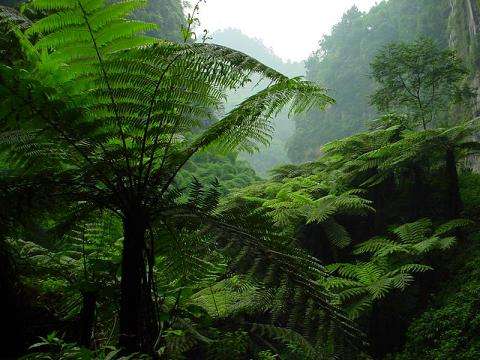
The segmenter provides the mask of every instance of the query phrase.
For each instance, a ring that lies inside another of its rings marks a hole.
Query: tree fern
[[[321,87],[299,79],[290,79],[244,54],[221,46],[208,44],[177,44],[158,40],[142,35],[154,26],[126,19],[143,1],[124,1],[111,4],[101,0],[78,0],[56,1],[32,0],[28,6],[49,15],[35,22],[22,35],[23,49],[32,48],[36,54],[25,67],[1,65],[2,131],[39,131],[32,141],[33,152],[11,144],[7,147],[19,164],[36,164],[29,171],[55,170],[56,176],[68,179],[72,197],[111,210],[123,218],[125,228],[122,280],[121,343],[131,351],[142,349],[153,351],[151,314],[140,313],[143,306],[149,311],[154,308],[151,299],[151,281],[144,282],[153,257],[147,256],[145,251],[156,244],[146,244],[156,227],[167,233],[164,222],[175,208],[178,198],[169,194],[179,192],[173,185],[177,174],[196,152],[211,147],[226,149],[239,148],[244,150],[255,149],[257,142],[266,143],[271,132],[271,117],[289,103],[293,115],[314,106],[323,107],[332,102]],[[240,87],[255,73],[272,81],[271,86],[248,99],[226,116],[205,130],[201,128],[207,119],[212,119],[214,110],[221,105],[227,90]],[[180,244],[196,235],[182,233]],[[140,292],[137,298],[127,297],[127,291]],[[161,250],[170,257],[174,253],[166,246]],[[203,210],[213,211],[204,203]],[[138,329],[151,329],[140,334]],[[179,208],[188,209],[184,203]]]
[[[235,196],[248,202],[262,204],[263,213],[272,219],[278,228],[289,229],[290,235],[298,225],[303,223],[309,224],[313,223],[321,225],[326,234],[329,241],[337,247],[342,248],[350,244],[350,236],[344,227],[336,220],[335,216],[342,215],[365,215],[372,211],[371,202],[361,197],[362,191],[358,190],[336,191],[331,189],[325,178],[325,174],[321,173],[317,175],[288,177],[280,181],[266,182],[262,188],[260,184],[239,192]],[[254,207],[254,212],[259,213],[262,209]],[[260,192],[253,197],[249,192]]]
[[[432,270],[430,266],[424,264],[410,262],[415,261],[435,250],[445,250],[453,246],[456,240],[454,236],[447,236],[459,228],[468,225],[469,221],[459,219],[440,225],[434,230],[430,219],[422,219],[413,223],[409,223],[393,228],[391,237],[376,237],[357,245],[353,253],[360,256],[370,255],[369,261],[359,261],[355,263],[330,264],[326,268],[333,276],[322,281],[327,288],[332,290],[337,294],[339,302],[345,305],[351,317],[356,318],[363,314],[376,301],[383,298],[394,289],[403,290],[414,281],[414,274]]]

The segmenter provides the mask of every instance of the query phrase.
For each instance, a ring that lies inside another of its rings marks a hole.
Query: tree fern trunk
[[[386,214],[388,213],[387,204],[388,206],[388,198],[389,194],[395,193],[395,182],[393,176],[390,175],[389,177],[385,179],[382,183],[372,188],[372,199],[376,210],[374,214],[374,234],[380,234],[385,230],[387,222]]]
[[[80,345],[85,347],[90,348],[91,346],[93,335],[93,330],[95,322],[95,318],[97,298],[96,293],[92,291],[84,291],[82,294],[82,307],[80,315]]]
[[[424,211],[427,200],[426,191],[426,186],[425,186],[423,170],[420,165],[414,164],[412,168],[412,178],[413,176],[410,204],[410,208],[411,220],[414,221],[426,215]]]
[[[124,221],[124,236],[122,266],[121,293],[120,308],[120,333],[119,342],[120,346],[124,348],[127,353],[140,352],[153,354],[154,339],[156,335],[155,323],[153,313],[153,302],[152,298],[151,287],[147,278],[147,260],[145,251],[147,223],[144,216],[139,212],[125,216]]]
[[[446,161],[446,179],[448,188],[447,189],[447,215],[451,218],[458,218],[463,210],[463,205],[460,194],[458,175],[456,164],[456,160],[455,155],[453,149],[447,149],[446,154],[445,163]]]
[[[15,274],[12,257],[4,238],[1,234],[0,228],[0,316],[4,333],[2,337],[2,346],[0,346],[0,358],[12,359],[16,358],[23,349],[23,343],[25,339],[25,330],[22,321],[23,314],[21,314],[22,310],[21,300],[17,290],[15,281],[17,274]]]

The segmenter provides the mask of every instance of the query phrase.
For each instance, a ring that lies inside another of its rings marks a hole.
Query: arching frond
[[[268,144],[270,135],[273,129],[271,121],[284,107],[290,103],[290,114],[298,114],[313,107],[324,108],[334,100],[327,96],[323,88],[298,78],[293,79],[286,79],[270,86],[244,101],[236,108],[231,111],[228,115],[213,126],[204,134],[194,142],[193,146],[200,148],[216,144],[223,149],[227,150],[239,147],[240,150],[249,151],[256,149],[256,144]]]

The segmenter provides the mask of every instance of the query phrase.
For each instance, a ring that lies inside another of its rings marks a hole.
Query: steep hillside
[[[150,35],[170,40],[177,41],[181,39],[181,25],[185,23],[185,17],[183,11],[182,0],[149,0],[146,7],[137,11],[134,17],[143,21],[157,24],[160,28],[157,30],[152,32]],[[0,0],[0,5],[15,7],[22,3],[26,2],[26,0]]]
[[[333,140],[344,137],[365,129],[366,122],[376,115],[369,103],[369,96],[374,88],[374,83],[370,76],[370,62],[379,49],[386,44],[399,41],[409,41],[422,36],[432,37],[435,41],[443,46],[448,46],[448,25],[451,8],[448,0],[396,0],[394,1],[382,1],[367,13],[361,12],[355,6],[345,13],[340,23],[334,26],[330,35],[326,35],[320,42],[318,51],[309,58],[306,64],[308,79],[318,82],[330,89],[337,103],[326,112],[312,112],[297,121],[295,134],[289,143],[288,153],[291,160],[299,162],[313,159],[318,156],[321,145]]]
[[[303,62],[286,62],[274,53],[273,50],[268,48],[260,39],[249,37],[237,29],[231,28],[215,32],[211,36],[211,41],[221,45],[232,47],[256,58],[266,64],[290,76],[298,76],[306,74]]]
[[[249,37],[237,29],[226,29],[212,34],[211,42],[237,49],[255,58],[289,76],[305,76],[305,67],[303,62],[285,62],[263,43],[261,40]],[[264,175],[273,167],[290,162],[289,161],[286,150],[286,142],[293,133],[294,129],[294,123],[292,119],[288,119],[287,113],[283,112],[274,120],[275,130],[275,134],[272,140],[269,148],[262,148],[260,152],[252,155],[242,153],[241,157],[249,162],[251,165],[259,174]],[[254,92],[267,86],[269,82],[263,82],[258,79],[254,79],[251,83],[243,88],[230,93],[224,111],[228,111]]]
[[[472,86],[477,89],[480,89],[480,0],[450,0],[451,12],[448,29],[450,46],[458,51],[460,55],[464,58],[471,71],[471,75]],[[480,92],[478,92],[476,101],[474,109],[473,109],[477,116],[480,115]]]
[[[147,7],[137,12],[136,17],[144,21],[154,23],[158,25],[159,29],[151,34],[151,35],[175,41],[181,40],[181,25],[185,23],[185,17],[183,11],[182,2],[179,0],[150,0]]]
[[[136,18],[144,21],[153,23],[158,25],[159,29],[151,33],[150,35],[170,40],[176,41],[181,39],[181,25],[185,23],[185,18],[183,11],[182,2],[179,0],[149,0],[148,4],[145,8],[138,11],[135,15]],[[0,5],[11,6],[15,7],[27,0],[0,0]]]

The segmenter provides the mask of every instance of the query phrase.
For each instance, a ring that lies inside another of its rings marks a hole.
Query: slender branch
[[[402,83],[402,84],[407,92],[413,97],[416,98],[416,96],[411,90],[406,83],[402,76],[403,75],[399,75],[399,78]]]
[[[209,288],[214,304],[217,314],[218,317],[220,317],[219,309],[216,302],[215,296],[213,292],[211,284],[210,283]]]

